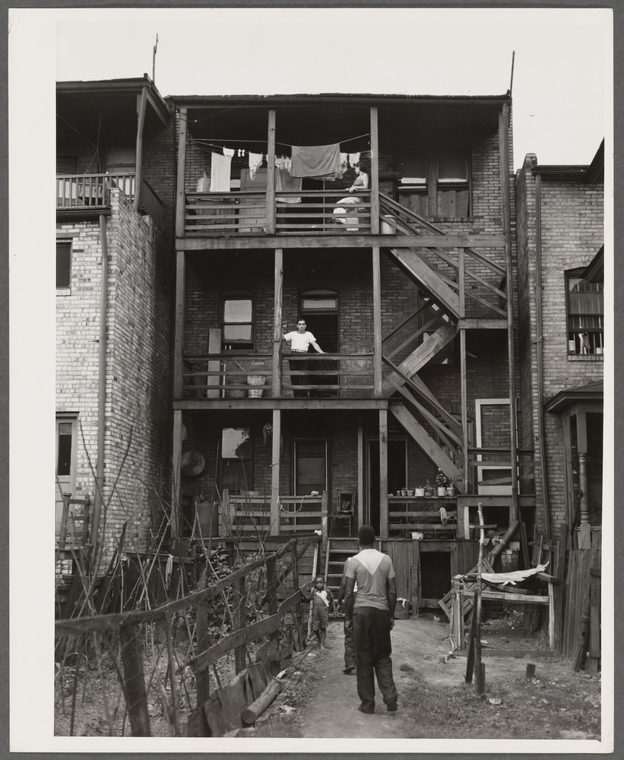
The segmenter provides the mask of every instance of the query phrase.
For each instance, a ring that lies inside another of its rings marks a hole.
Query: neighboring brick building
[[[64,547],[72,545],[75,533],[83,529],[81,514],[89,512],[89,542],[92,546],[98,534],[105,562],[119,541],[123,524],[127,522],[124,549],[145,550],[151,544],[154,527],[160,524],[170,490],[170,396],[173,191],[174,118],[148,77],[136,80],[59,83],[57,90],[57,224],[56,415],[57,419],[56,526]],[[63,492],[71,498],[63,520]],[[96,480],[102,479],[102,500],[98,498]]]
[[[534,155],[527,156],[516,180],[517,204],[519,323],[522,408],[522,445],[534,448],[538,523],[541,531],[558,538],[562,523],[576,530],[579,547],[587,546],[592,526],[600,530],[602,502],[602,456],[604,314],[602,261],[604,237],[604,142],[590,166],[563,166],[539,165]]]

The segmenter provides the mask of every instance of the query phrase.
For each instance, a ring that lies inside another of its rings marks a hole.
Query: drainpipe
[[[134,207],[135,211],[139,210],[142,185],[142,178],[143,172],[142,168],[143,158],[143,136],[145,120],[147,99],[147,88],[145,85],[142,89],[139,106],[139,113],[136,143],[136,183],[134,199]]]
[[[96,560],[98,549],[98,533],[103,500],[104,472],[105,420],[106,388],[107,308],[108,284],[108,259],[107,228],[105,215],[101,214],[99,218],[102,259],[100,318],[98,395],[97,438],[96,488],[90,538],[92,546],[92,557]]]
[[[543,339],[542,292],[542,260],[541,177],[537,174],[536,181],[536,326],[537,334],[535,339],[537,363],[538,423],[538,435],[540,443],[540,467],[542,478],[542,498],[545,536],[549,540],[551,532],[548,487],[548,478],[546,465],[544,407]]]

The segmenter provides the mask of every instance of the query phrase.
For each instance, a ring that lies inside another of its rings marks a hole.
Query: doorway
[[[379,456],[379,439],[371,439],[368,444],[368,521],[378,536],[380,528],[380,479]],[[388,493],[395,493],[407,484],[407,442],[405,438],[393,438],[388,440]]]
[[[339,353],[339,329],[338,294],[333,291],[319,289],[303,293],[300,298],[300,317],[306,321],[308,331],[314,335],[317,343],[325,353]],[[338,396],[338,388],[328,388],[322,386],[339,386],[339,376],[327,373],[339,370],[339,361],[319,358],[319,354],[312,350],[313,358],[308,361],[309,372],[308,383],[317,387],[311,390],[310,395],[325,398]],[[319,372],[324,374],[314,374],[315,370]]]

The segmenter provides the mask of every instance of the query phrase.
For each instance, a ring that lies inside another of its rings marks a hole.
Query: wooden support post
[[[174,410],[173,415],[173,443],[172,466],[172,498],[170,522],[171,537],[175,539],[179,537],[182,494],[181,481],[182,478],[181,467],[183,432],[182,410]]]
[[[176,251],[176,279],[175,310],[174,341],[174,366],[173,389],[174,399],[181,399],[183,396],[183,362],[185,319],[185,251]]]
[[[123,667],[124,685],[124,691],[131,729],[132,736],[142,736],[147,737],[151,736],[150,725],[144,676],[141,646],[138,640],[138,626],[122,625],[120,629],[121,658]]]
[[[168,656],[168,672],[171,690],[172,706],[171,704],[173,718],[174,730],[176,736],[181,736],[180,715],[177,683],[176,680],[176,664],[171,627],[172,619],[171,615],[167,614],[164,622]]]
[[[275,162],[276,140],[276,110],[270,109],[268,113],[267,167],[267,192],[266,194],[267,234],[274,234],[276,230],[276,206],[275,183]]]
[[[145,121],[147,101],[147,86],[142,87],[141,95],[137,96],[138,102],[138,120],[136,142],[136,167],[135,182],[134,209],[138,212],[140,205],[143,177],[143,137]]]
[[[188,124],[187,123],[187,108],[180,108],[179,125],[178,150],[177,176],[176,195],[176,213],[175,234],[177,238],[183,237],[185,228],[185,174]]]
[[[244,576],[236,581],[238,596],[237,605],[235,609],[234,618],[234,626],[233,630],[239,630],[246,627],[246,606],[247,602],[246,585],[246,580]],[[246,668],[246,646],[243,642],[240,646],[235,648],[235,670],[237,674]]]
[[[380,210],[379,187],[379,141],[378,118],[378,107],[372,106],[370,110],[370,135],[371,157],[371,235],[379,234],[380,228]]]
[[[358,415],[358,449],[357,454],[358,480],[357,503],[357,516],[356,535],[358,530],[365,522],[364,508],[365,504],[365,490],[364,459],[364,424],[362,415]]]
[[[292,614],[295,622],[294,628],[295,632],[295,645],[298,651],[306,647],[302,641],[302,612],[301,599],[299,599]],[[292,560],[291,561],[293,589],[296,592],[299,588],[299,561],[297,540],[295,537],[295,543],[291,553]]]
[[[511,243],[511,210],[509,148],[509,128],[510,112],[508,104],[503,104],[499,116],[499,142],[503,235],[505,240],[507,307],[508,363],[508,371],[510,422],[511,476],[512,493],[510,515],[510,520],[519,520],[518,462],[517,451],[517,424],[515,394],[514,322],[513,269]]]
[[[476,681],[475,685],[477,694],[483,694],[485,690],[485,678],[484,667],[482,662],[481,639],[482,592],[482,580],[485,534],[482,506],[480,502],[478,505],[478,512],[480,533],[479,550],[479,557],[477,569],[477,579],[474,602],[475,627],[474,628],[474,656],[476,677]]]
[[[329,526],[329,495],[327,491],[322,491],[321,514],[322,545],[321,551],[323,556],[327,557],[328,528]]]
[[[471,492],[469,454],[468,413],[467,374],[466,335],[466,329],[460,329],[460,383],[461,405],[462,443],[462,456],[463,478],[462,491],[465,495]],[[465,537],[469,539],[469,532]]]
[[[267,572],[267,585],[268,607],[269,616],[276,614],[279,608],[277,582],[276,561],[275,555],[267,558],[266,566]],[[268,636],[270,640],[275,641],[279,638],[279,628]]]
[[[272,394],[274,398],[280,398],[282,394],[282,361],[283,321],[283,249],[275,249],[274,260],[274,323],[273,346],[272,387]]]
[[[278,536],[280,532],[280,470],[281,448],[281,409],[273,409],[272,418],[272,451],[271,474],[271,495],[269,535]]]
[[[205,652],[210,647],[210,640],[208,636],[208,626],[207,622],[208,616],[209,603],[205,602],[199,602],[196,606],[197,636],[197,653]],[[201,669],[195,668],[196,684],[197,695],[196,695],[198,707],[207,702],[210,696],[210,673],[208,668]]]
[[[383,409],[379,411],[379,459],[380,481],[379,503],[380,525],[380,538],[384,540],[388,538],[389,528],[388,500],[388,462],[387,449],[388,451],[387,439],[388,431],[387,410]]]
[[[380,248],[376,245],[372,250],[373,297],[373,319],[374,341],[373,371],[374,389],[374,397],[379,398],[383,396],[382,383],[382,330],[381,307],[381,282],[380,259]]]

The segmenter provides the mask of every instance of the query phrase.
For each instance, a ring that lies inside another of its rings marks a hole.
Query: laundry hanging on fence
[[[313,146],[292,146],[292,165],[291,174],[295,177],[314,177],[319,178],[340,173],[340,143],[336,144]]]
[[[230,192],[231,163],[231,157],[227,156],[223,156],[216,153],[211,153],[211,167],[210,192]]]
[[[300,191],[302,188],[302,179],[291,175],[286,168],[277,168],[275,173],[276,183],[276,191],[281,192]],[[293,204],[301,202],[301,197],[297,196],[278,197],[277,202]]]
[[[500,584],[504,586],[508,584],[514,585],[518,582],[520,582],[531,576],[545,571],[549,563],[545,564],[538,564],[537,567],[525,570],[514,571],[503,573],[482,573],[482,579],[489,583]]]

